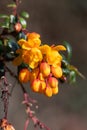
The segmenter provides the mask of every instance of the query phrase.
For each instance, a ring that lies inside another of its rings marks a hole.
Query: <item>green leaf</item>
[[[15,8],[16,6],[16,4],[14,3],[10,4],[8,4],[7,7]]]
[[[76,67],[72,65],[68,65],[68,69],[75,72],[77,75],[84,79],[87,79],[85,77]]]
[[[27,12],[23,11],[21,14],[21,16],[25,18],[29,18],[29,14]]]
[[[0,18],[8,18],[9,16],[5,14],[0,14]]]
[[[1,61],[0,62],[0,78],[5,75],[4,63]]]
[[[70,62],[72,55],[72,48],[70,44],[66,41],[63,41],[63,45],[66,47],[67,51],[67,58],[68,62]]]
[[[69,79],[70,83],[75,83],[76,81],[76,75],[75,71],[71,71],[70,74],[70,78]]]
[[[21,39],[26,39],[26,37],[25,33],[21,32],[20,32],[18,36],[18,40]]]
[[[3,51],[3,44],[1,40],[0,41],[0,55]]]
[[[19,20],[22,25],[23,28],[26,28],[27,24],[26,20],[24,18],[20,17]]]
[[[14,15],[10,15],[10,23],[14,23],[15,19],[15,16]]]
[[[1,40],[0,39],[0,48],[3,44]]]
[[[62,71],[63,69],[63,73],[66,77],[67,76],[71,73],[70,72],[68,68],[63,68]]]
[[[6,18],[5,19],[2,24],[1,22],[0,25],[2,28],[9,28],[9,18],[10,17]]]

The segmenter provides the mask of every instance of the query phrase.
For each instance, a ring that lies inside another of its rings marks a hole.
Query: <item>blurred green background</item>
[[[29,20],[27,21],[28,23],[28,30],[31,32],[36,32],[40,34],[41,34],[41,36],[42,42],[50,44],[59,44],[64,40],[68,41],[71,45],[73,49],[73,55],[71,63],[77,67],[82,74],[86,77],[87,77],[87,28],[87,0],[22,0],[22,2],[19,8],[19,12],[23,11],[24,10],[29,12],[30,16]],[[52,129],[50,130],[87,130],[87,80],[84,80],[77,76],[77,80],[76,84],[72,85],[66,84],[60,84],[59,87],[59,94],[50,98],[48,98],[42,95],[36,94],[30,91],[29,89],[30,96],[31,96],[39,101],[38,102],[39,107],[37,111],[36,109],[36,114],[39,118],[42,121]],[[14,125],[16,129],[17,130],[23,130],[24,122],[26,118],[26,114],[25,114],[23,105],[21,103],[23,99],[22,97],[22,93],[19,85],[16,85],[12,97],[10,98],[9,111],[9,119]],[[0,3],[0,13],[10,13],[13,11],[6,8],[6,4],[7,4],[13,1],[11,0],[1,0]],[[10,76],[8,74],[9,80],[9,82],[14,82],[14,79]],[[30,125],[28,129],[34,130],[33,125],[31,122]],[[2,103],[0,106],[0,114],[2,117]],[[28,89],[28,83],[26,89]]]

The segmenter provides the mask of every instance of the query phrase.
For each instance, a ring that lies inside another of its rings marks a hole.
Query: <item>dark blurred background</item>
[[[64,40],[68,41],[72,46],[73,50],[73,55],[71,63],[76,66],[85,77],[87,77],[87,24],[87,0],[22,0],[22,2],[19,8],[19,12],[20,12],[24,10],[29,12],[30,16],[29,20],[28,21],[28,28],[30,32],[36,32],[40,34],[41,34],[41,38],[43,43],[54,44],[52,43],[58,44],[62,42]],[[36,94],[30,91],[30,96],[31,96],[39,101],[38,102],[39,107],[36,111],[36,114],[41,121],[42,121],[52,129],[50,130],[87,130],[87,80],[83,80],[82,78],[78,77],[77,78],[77,83],[73,85],[65,84],[60,84],[59,89],[59,94],[50,98],[48,98],[42,95]],[[22,93],[19,85],[16,85],[12,97],[10,98],[9,111],[9,119],[14,125],[16,129],[17,130],[23,130],[24,122],[26,118],[26,114],[25,114],[23,105],[21,103],[23,99],[22,97]],[[12,0],[0,0],[0,13],[11,13],[12,11],[6,8],[6,4],[12,2]],[[9,79],[9,82],[13,82],[15,80],[10,76],[8,75]],[[33,124],[30,122],[29,130],[31,129],[33,130]],[[0,114],[2,117],[2,109],[0,104]],[[26,88],[28,89],[28,84]]]

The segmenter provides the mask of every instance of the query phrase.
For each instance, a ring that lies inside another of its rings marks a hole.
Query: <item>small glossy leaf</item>
[[[4,63],[1,61],[0,62],[0,78],[5,75]]]
[[[18,38],[19,39],[26,39],[26,35],[22,32],[20,32]]]
[[[16,6],[16,4],[14,3],[10,4],[8,4],[7,7],[15,8]]]
[[[14,41],[9,40],[7,44],[7,48],[9,51],[13,51],[14,52],[19,48],[18,44]]]
[[[72,55],[72,48],[70,44],[66,41],[63,41],[63,45],[66,47],[67,51],[67,60],[70,62]]]
[[[76,75],[75,71],[71,71],[70,74],[70,78],[69,79],[70,83],[75,83],[76,81]]]
[[[1,40],[0,41],[0,55],[3,51],[3,44]]]
[[[1,40],[0,39],[0,48],[3,44]]]
[[[21,14],[21,16],[25,18],[29,18],[29,14],[27,12],[23,11]]]
[[[63,74],[66,76],[68,76],[70,73],[69,69],[65,68],[61,69],[63,70]]]
[[[0,26],[3,28],[9,28],[9,18],[5,18],[4,22],[2,23],[0,23]]]
[[[21,16],[19,20],[22,25],[23,28],[26,28],[27,24],[26,20],[23,18]]]
[[[63,59],[62,62],[62,67],[65,68],[67,67],[69,63],[68,62],[67,60]]]
[[[0,18],[9,18],[9,16],[4,14],[0,14]]]
[[[8,27],[9,29],[9,18],[6,18],[4,23],[7,29]]]
[[[15,19],[15,16],[14,15],[10,15],[10,23],[14,23]]]

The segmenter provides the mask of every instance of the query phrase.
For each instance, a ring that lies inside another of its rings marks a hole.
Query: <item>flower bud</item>
[[[47,77],[50,73],[50,67],[48,63],[44,62],[43,61],[40,65],[40,70],[44,77]]]
[[[59,90],[58,91],[58,87],[54,87],[56,88],[52,88],[52,94],[57,94]]]
[[[58,86],[58,80],[57,79],[53,77],[49,77],[48,82],[51,87],[54,88]]]
[[[40,88],[40,84],[41,86],[40,81],[39,79],[36,79],[32,82],[31,87],[34,92],[39,92]]]
[[[16,32],[20,32],[22,28],[22,25],[20,23],[16,23],[14,27]]]
[[[22,68],[24,69],[20,70],[19,75],[19,81],[25,83],[29,81],[30,77],[30,71],[26,68]]]
[[[52,95],[52,88],[47,84],[46,88],[45,93],[46,96],[51,97]]]
[[[30,82],[31,82],[38,78],[39,70],[40,69],[36,68],[32,70],[31,73],[30,78]]]
[[[57,67],[52,66],[51,69],[52,73],[54,77],[59,78],[62,76],[62,68],[59,66],[55,66]]]
[[[39,74],[38,78],[42,81],[44,81],[45,80],[42,73],[39,73]]]
[[[40,92],[43,93],[44,92],[46,87],[46,83],[44,81],[40,81],[41,85],[40,83]]]

